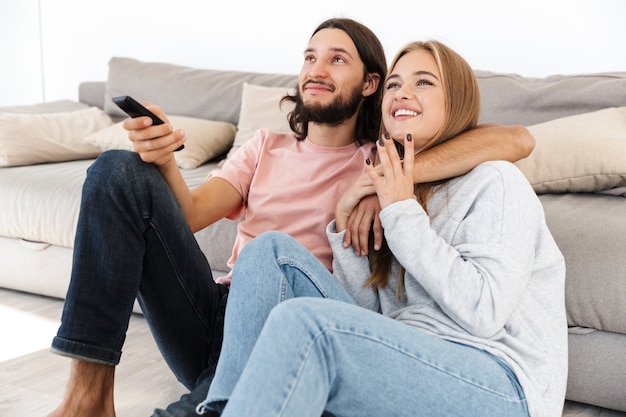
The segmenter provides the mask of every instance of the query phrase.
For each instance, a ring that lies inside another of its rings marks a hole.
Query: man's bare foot
[[[70,377],[66,389],[64,397],[61,403],[48,417],[115,417],[114,400],[114,379],[115,367],[107,365],[99,364],[73,359],[72,361]]]

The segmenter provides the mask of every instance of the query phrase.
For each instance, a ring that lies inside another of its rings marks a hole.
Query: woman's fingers
[[[384,177],[388,177],[392,176],[392,178],[403,174],[403,162],[396,147],[395,141],[391,138],[387,132],[382,136],[384,137],[377,142],[377,148]]]
[[[409,133],[405,139],[404,156],[404,160],[402,160],[395,146],[394,141],[385,133],[385,138],[378,141],[378,153],[381,167],[382,165],[383,176],[378,175],[371,165],[367,165],[367,171],[375,187],[382,208],[394,202],[414,197],[413,192],[413,178],[414,146],[412,137]]]
[[[411,134],[409,132],[406,136],[404,143],[404,153],[403,164],[404,174],[409,177],[413,178],[414,161],[415,157],[414,146],[414,142]]]

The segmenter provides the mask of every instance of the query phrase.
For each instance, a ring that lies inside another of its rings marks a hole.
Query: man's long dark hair
[[[359,22],[346,18],[331,18],[321,23],[312,34],[311,38],[322,29],[339,29],[345,32],[353,41],[361,59],[364,64],[363,80],[367,80],[368,74],[376,73],[380,75],[380,80],[376,92],[364,99],[357,117],[355,139],[360,144],[374,142],[379,138],[381,119],[381,105],[384,83],[387,71],[385,54],[381,42],[371,30]],[[282,98],[281,103],[286,101],[295,103],[295,108],[289,115],[289,123],[298,140],[304,140],[308,134],[308,120],[303,111],[303,103],[299,96],[299,91],[297,87],[295,95],[288,95]]]

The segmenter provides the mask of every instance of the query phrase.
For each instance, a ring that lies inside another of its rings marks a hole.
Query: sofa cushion
[[[99,154],[101,150],[81,140],[84,136],[108,126],[113,123],[110,117],[103,111],[95,107],[90,107],[82,109],[69,111],[47,113],[0,113],[0,166],[5,167],[93,158]]]
[[[537,193],[556,192],[591,192],[626,186],[626,107],[604,109],[589,113],[562,118],[528,127],[536,142],[535,150],[528,157],[515,163],[528,178]]]
[[[126,115],[110,100],[113,96],[130,95],[140,102],[147,101],[160,106],[166,114],[173,114],[228,122],[237,125],[239,117],[243,82],[269,86],[282,86],[295,87],[297,79],[297,75],[268,74],[249,72],[228,71],[197,69],[165,63],[156,63],[144,62],[129,58],[115,57],[110,60],[105,100],[105,111],[115,117],[122,118]]]
[[[626,218],[624,211],[626,200],[622,197],[589,193],[576,194],[544,194],[539,196],[544,207],[547,223],[557,243],[565,258],[566,266],[566,309],[569,326],[578,326],[618,333],[626,334],[626,316],[620,312],[626,304],[626,262],[624,262],[624,248],[626,248]]]
[[[482,105],[480,123],[495,123],[507,125],[532,125],[567,116],[595,111],[605,108],[626,106],[626,72],[615,72],[577,75],[555,75],[542,78],[526,77],[514,74],[496,73],[476,70],[476,73],[480,88]]]
[[[566,398],[573,401],[606,408],[607,409],[589,408],[584,412],[581,408],[578,412],[564,413],[563,416],[576,417],[624,417],[625,413],[611,410],[617,410],[626,411],[626,401],[624,376],[626,375],[626,337],[620,334],[600,331],[596,331],[584,334],[569,334],[568,340],[569,344],[568,355],[568,378]]]
[[[54,245],[72,247],[78,214],[81,193],[86,171],[93,160],[82,160],[49,164],[40,164],[0,169],[0,181],[4,198],[0,199],[0,236],[50,243]]]
[[[293,88],[281,87],[271,87],[256,85],[244,82],[241,101],[241,106],[237,133],[232,147],[227,156],[232,155],[238,148],[251,138],[258,129],[265,128],[278,132],[291,132],[288,120],[288,113],[293,110],[294,104],[290,102],[280,104],[280,100],[288,93],[293,94]]]
[[[0,236],[49,243],[57,246],[72,247],[78,218],[82,187],[88,168],[94,160],[75,161],[4,168],[0,170],[1,195],[0,202]],[[216,169],[216,164],[205,164],[196,169],[181,171],[188,186],[193,188],[203,183],[211,170]],[[229,241],[227,247],[228,255],[214,261],[219,265],[225,265],[234,241]]]
[[[599,191],[597,193],[601,194],[619,196],[626,197],[626,186],[622,187],[619,187],[611,189]]]
[[[173,154],[179,167],[185,169],[193,169],[212,159],[225,154],[231,147],[237,130],[236,126],[228,122],[214,121],[182,116],[167,116],[174,129],[183,129],[187,137],[184,149]],[[84,137],[85,142],[97,147],[103,151],[110,149],[125,149],[132,150],[132,144],[128,138],[128,131],[122,127],[122,121]]]

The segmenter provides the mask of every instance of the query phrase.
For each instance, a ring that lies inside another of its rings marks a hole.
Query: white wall
[[[376,8],[369,0],[318,0],[314,2],[239,0],[218,1],[206,0],[0,0],[0,105],[21,104],[47,100],[76,99],[78,83],[85,80],[106,80],[107,63],[111,56],[127,56],[147,61],[169,62],[193,67],[288,73],[298,73],[304,48],[312,30],[323,20],[332,16],[352,17],[366,24],[378,34],[390,59],[395,51],[411,39],[436,38],[445,42],[462,54],[474,68],[532,76],[612,71],[626,71],[626,0],[531,0],[519,1],[481,0],[400,0],[380,2]],[[39,3],[41,7],[41,46],[39,42]]]
[[[43,87],[43,80],[40,41],[38,0],[22,0],[18,1],[0,0],[0,105],[8,105],[42,101]]]

